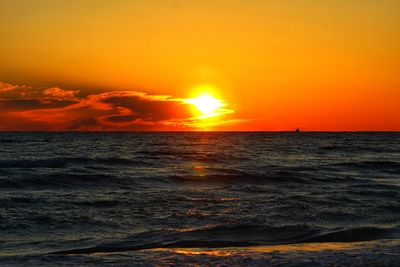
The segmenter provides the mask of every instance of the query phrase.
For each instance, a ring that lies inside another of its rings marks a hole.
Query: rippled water
[[[346,242],[388,240],[399,240],[400,233],[400,133],[207,133],[0,133],[0,263],[16,264],[35,259],[41,264],[44,257],[61,257],[66,262],[73,261],[78,254],[87,255],[96,252],[118,253],[155,248],[214,248],[260,246],[320,242]],[[113,260],[118,262],[119,258],[113,254]],[[96,258],[96,264],[105,263]],[[397,252],[397,246],[390,246]]]

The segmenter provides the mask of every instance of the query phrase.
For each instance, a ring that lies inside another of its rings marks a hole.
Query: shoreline
[[[400,260],[398,256],[400,252],[400,239],[384,239],[371,241],[351,242],[304,243],[283,245],[215,248],[159,248],[120,252],[60,255],[50,254],[12,257],[8,256],[0,257],[0,266],[9,266],[15,263],[33,266],[44,266],[48,265],[68,266],[72,264],[90,266],[126,266],[130,265],[139,266],[175,266],[179,265],[192,266],[213,266],[217,265],[236,266],[352,266],[400,266]]]

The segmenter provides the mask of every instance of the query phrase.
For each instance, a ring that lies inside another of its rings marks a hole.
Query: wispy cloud
[[[79,93],[79,90],[64,90],[58,87],[51,87],[53,88],[48,88],[44,90],[43,89],[43,94],[47,96],[55,97],[60,98],[72,98],[77,94]]]
[[[30,86],[24,85],[13,85],[8,83],[2,82],[0,80],[0,93],[4,92],[8,92],[13,91],[19,89],[26,89],[30,88]]]

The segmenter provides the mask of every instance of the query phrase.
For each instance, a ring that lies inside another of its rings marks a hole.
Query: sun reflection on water
[[[282,245],[262,246],[240,247],[231,247],[212,249],[214,248],[162,248],[152,249],[152,251],[168,252],[169,253],[178,254],[191,257],[202,255],[218,257],[243,256],[248,256],[254,253],[269,253],[280,252],[284,253],[295,252],[315,252],[328,250],[337,251],[360,249],[362,248],[365,249],[372,245],[367,242],[354,242],[350,243],[340,242],[329,242],[325,243],[312,243],[296,244]]]

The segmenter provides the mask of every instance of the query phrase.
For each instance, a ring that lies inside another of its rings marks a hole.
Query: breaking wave
[[[230,247],[239,247],[269,245],[305,243],[309,243],[316,242],[320,243],[327,242],[353,242],[397,238],[399,232],[397,228],[382,228],[369,226],[356,228],[343,229],[339,228],[333,229],[325,229],[303,225],[276,226],[254,225],[219,225],[198,229],[194,229],[175,231],[162,231],[148,232],[124,239],[119,242],[104,244],[97,246],[58,251],[52,254],[86,254],[104,252],[115,252],[159,248],[207,248]]]

